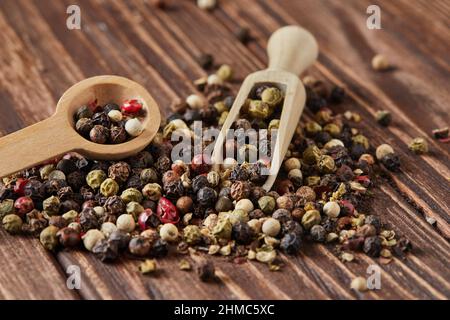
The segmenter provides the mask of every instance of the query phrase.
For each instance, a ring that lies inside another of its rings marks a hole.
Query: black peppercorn
[[[129,234],[120,230],[115,230],[117,231],[114,231],[110,234],[109,239],[110,242],[115,242],[119,250],[123,250],[127,248],[131,239]]]
[[[167,255],[168,253],[168,243],[165,241],[161,239],[157,239],[152,246],[150,250],[150,255],[154,257],[162,257]]]
[[[77,109],[75,116],[77,120],[84,118],[91,118],[93,114],[93,113],[89,106],[85,105],[84,105]]]
[[[196,270],[200,280],[205,282],[214,280],[216,279],[215,270],[214,264],[208,259],[202,259],[197,265]]]
[[[334,232],[336,228],[336,222],[332,219],[328,217],[325,217],[322,222],[322,226],[323,226],[326,232],[331,233],[329,232]]]
[[[77,167],[75,162],[70,159],[63,159],[59,161],[56,167],[56,169],[62,171],[66,176],[73,172],[77,170]]]
[[[110,142],[113,144],[119,144],[125,142],[127,139],[127,133],[124,127],[122,126],[112,126],[110,130]]]
[[[82,199],[78,199],[76,200],[72,199],[69,199],[62,201],[60,205],[60,212],[64,213],[73,210],[79,212],[81,208],[79,203],[82,202]],[[78,194],[76,194],[76,195],[82,197]]]
[[[96,229],[99,227],[99,223],[97,217],[93,208],[91,208],[87,207],[82,210],[79,216],[79,222],[82,228],[83,232],[86,232],[91,229]]]
[[[332,90],[329,97],[330,102],[337,104],[342,103],[346,95],[345,91],[342,87],[336,86],[332,89]]]
[[[232,210],[234,206],[232,200],[227,197],[220,196],[218,199],[215,206],[215,210],[218,212],[226,212]]]
[[[120,111],[120,109],[119,105],[118,105],[114,103],[109,103],[107,104],[103,107],[103,111],[106,115],[107,114],[111,111],[116,110],[116,111]]]
[[[217,194],[216,194],[215,190],[209,187],[203,187],[198,191],[197,196],[197,200],[200,205],[201,206],[205,208],[215,207],[214,206],[216,199]]]
[[[352,181],[355,175],[353,171],[350,167],[346,165],[342,165],[336,172],[336,176],[338,177],[340,181],[345,182]]]
[[[292,255],[297,253],[300,249],[302,244],[300,236],[299,236],[295,233],[288,233],[281,238],[280,246],[281,250],[282,250],[288,254]]]
[[[241,43],[246,44],[251,40],[250,31],[248,28],[244,27],[240,27],[235,33],[235,34],[237,38]]]
[[[95,126],[96,125],[100,125],[104,127],[109,128],[111,125],[111,121],[107,113],[103,112],[97,112],[92,116],[92,120]]]
[[[369,237],[364,240],[363,251],[370,256],[374,257],[378,257],[380,255],[381,249],[381,239],[377,236],[371,236],[373,237]]]
[[[125,212],[126,210],[126,206],[123,200],[118,196],[112,196],[107,199],[104,205],[104,207],[107,213],[117,216]]]
[[[147,168],[153,165],[154,161],[153,157],[151,153],[147,151],[142,151],[133,156],[128,158],[127,161],[132,169],[138,168],[142,169]]]
[[[237,166],[235,167],[234,167],[230,174],[230,178],[228,178],[232,181],[245,181],[249,180],[250,176],[248,171],[247,169],[242,167],[243,166]]]
[[[49,225],[52,225],[58,228],[59,229],[61,229],[67,226],[67,221],[61,216],[51,216],[49,220]]]
[[[232,184],[230,194],[233,199],[237,201],[242,200],[240,199],[248,198],[250,195],[251,188],[249,183],[244,181],[237,181]]]
[[[173,181],[164,185],[164,188],[163,188],[167,198],[177,198],[181,197],[184,193],[184,188],[181,180],[176,180],[174,181]]]
[[[291,212],[285,209],[278,209],[272,214],[272,218],[276,219],[282,224],[286,223],[291,220],[292,220]]]
[[[400,167],[400,160],[397,154],[389,154],[385,156],[384,156],[381,161],[382,163],[388,170],[393,171],[398,171]]]
[[[200,66],[204,69],[206,70],[212,67],[214,60],[212,55],[211,54],[203,53],[201,55],[197,57],[197,61]]]
[[[204,175],[197,175],[199,176],[195,176],[192,180],[192,189],[194,193],[197,193],[200,189],[205,187],[209,187],[210,185],[206,176]]]
[[[169,157],[165,156],[162,156],[158,158],[155,164],[155,168],[161,176],[167,171],[170,170],[171,166],[171,161]]]
[[[142,237],[135,237],[130,240],[128,248],[130,252],[134,255],[139,256],[147,256],[150,251],[151,245],[150,241],[146,238]]]
[[[240,221],[233,225],[232,230],[232,238],[236,240],[238,244],[249,244],[252,240],[253,235],[253,231],[250,227],[246,222],[244,222]]]
[[[105,239],[101,239],[96,243],[92,250],[96,257],[103,262],[109,262],[113,261],[117,259],[119,255],[119,252],[118,247],[116,242],[107,240]]]
[[[111,165],[108,169],[108,174],[109,178],[114,179],[117,183],[122,184],[126,182],[129,177],[131,173],[131,168],[129,164],[123,161],[121,161]]]
[[[302,226],[297,222],[293,220],[290,220],[286,222],[281,224],[281,229],[282,235],[284,235],[290,233],[294,233],[298,235],[300,237],[302,236],[304,232]]]
[[[98,143],[100,144],[104,144],[108,141],[109,137],[109,130],[107,127],[100,125],[96,125],[90,130],[89,135],[89,136],[92,142]]]
[[[374,226],[378,232],[380,231],[382,226],[381,224],[381,220],[378,216],[372,215],[367,215],[364,220],[365,224],[369,224]]]

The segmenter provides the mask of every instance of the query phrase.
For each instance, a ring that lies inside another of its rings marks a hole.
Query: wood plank
[[[68,289],[66,285],[66,277],[65,270],[56,261],[52,254],[45,250],[37,239],[33,239],[29,237],[18,237],[9,235],[5,230],[0,229],[0,266],[2,270],[0,273],[0,299],[59,299],[64,300],[79,299],[78,291]]]

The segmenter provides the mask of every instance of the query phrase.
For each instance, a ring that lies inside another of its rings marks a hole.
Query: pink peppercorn
[[[170,223],[175,224],[179,222],[180,218],[178,211],[178,210],[174,204],[170,202],[167,198],[161,197],[158,203],[157,210],[157,215],[160,219],[162,223]]]
[[[343,211],[344,215],[353,215],[354,211],[355,211],[355,207],[354,206],[350,201],[346,200],[341,200],[340,203],[340,205]]]
[[[124,102],[121,107],[122,112],[130,114],[134,114],[139,112],[142,108],[142,104],[137,100],[136,99],[132,99]]]
[[[18,215],[23,217],[26,214],[34,209],[34,205],[33,200],[29,197],[20,197],[15,201],[14,206]]]
[[[14,186],[14,192],[20,196],[24,196],[24,190],[25,186],[28,182],[29,181],[28,179],[20,178],[18,178]]]
[[[147,208],[139,215],[138,220],[138,224],[141,230],[143,231],[151,227],[156,228],[160,222],[160,220],[154,213],[150,208]]]

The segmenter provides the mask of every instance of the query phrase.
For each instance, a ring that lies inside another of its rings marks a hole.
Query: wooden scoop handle
[[[317,58],[318,54],[318,45],[312,34],[299,26],[292,25],[290,26],[282,27],[273,33],[269,40],[267,49],[269,60],[269,69],[280,69],[298,75],[314,62]]]
[[[71,141],[75,138],[76,133],[60,125],[62,120],[60,115],[55,115],[47,119],[1,138],[0,139],[0,177],[5,177],[28,167],[34,166],[54,157],[61,155],[72,150],[72,148],[75,144]]]

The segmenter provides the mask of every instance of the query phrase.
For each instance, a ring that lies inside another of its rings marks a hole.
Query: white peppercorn
[[[352,280],[351,285],[350,284],[351,289],[361,292],[367,291],[367,282],[365,278],[363,277],[357,277]]]
[[[112,110],[108,112],[108,116],[112,121],[117,122],[121,121],[123,118],[123,117],[122,113],[118,110]]]
[[[242,210],[246,212],[247,213],[251,212],[254,208],[254,206],[252,202],[248,199],[242,199],[238,201],[235,206],[235,210]]]
[[[142,124],[138,119],[134,118],[133,119],[129,119],[125,124],[125,129],[130,136],[135,137],[139,136],[142,132],[144,129]]]
[[[135,221],[132,215],[128,214],[123,214],[118,217],[116,223],[118,231],[119,230],[126,232],[132,232],[135,228]]]
[[[329,217],[334,218],[338,217],[340,213],[340,207],[338,203],[334,201],[329,201],[331,202],[327,202],[323,207],[323,213]]]
[[[217,75],[215,74],[211,74],[213,75],[208,76],[207,81],[208,85],[221,85],[223,82],[221,78]]]
[[[395,153],[393,148],[390,145],[386,144],[382,144],[376,148],[376,158],[379,160],[381,160],[386,156],[390,154],[394,154]]]
[[[161,227],[159,232],[161,239],[168,242],[172,242],[177,240],[178,236],[178,231],[177,227],[174,224],[168,223],[166,224],[165,224]]]
[[[297,158],[288,158],[284,163],[284,168],[286,172],[288,172],[294,169],[300,169],[301,167],[301,163],[299,159]]]
[[[262,228],[262,232],[267,235],[270,236],[274,237],[277,236],[280,231],[281,227],[280,223],[277,219],[271,218],[269,218],[263,223]]]
[[[114,223],[110,222],[106,222],[101,225],[101,232],[107,237],[109,237],[111,233],[112,233],[117,230],[117,226]]]
[[[195,109],[199,109],[203,107],[204,103],[203,99],[199,96],[195,94],[191,94],[193,95],[189,95],[186,99],[186,103],[192,108]]]
[[[88,230],[84,236],[82,237],[84,246],[88,251],[92,251],[92,250],[97,242],[105,238],[105,236],[100,230],[96,229],[90,229],[92,230]]]

